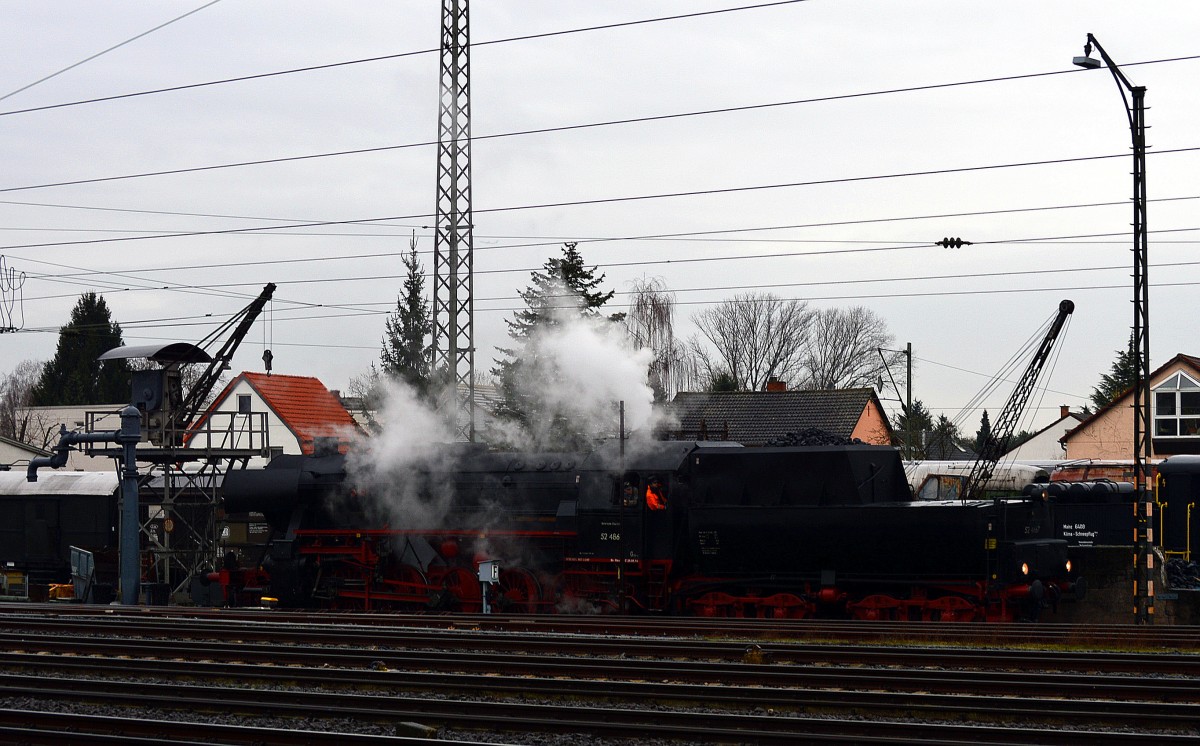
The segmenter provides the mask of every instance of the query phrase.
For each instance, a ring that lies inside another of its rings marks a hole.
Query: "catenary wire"
[[[714,262],[807,257],[930,249],[935,245],[930,243],[910,243],[900,245],[863,247],[847,249],[810,250],[793,252],[778,252],[751,254],[733,254],[675,259],[638,260],[633,261],[598,263],[593,266],[597,269],[606,269],[674,264],[672,265]],[[1103,237],[1126,236],[1127,232],[1031,238],[1019,238],[990,241],[978,241],[975,245],[1003,245],[1050,241],[1063,242],[1067,245],[1076,245],[1084,242],[1065,240]],[[402,278],[406,275],[380,275],[376,273],[371,275],[333,278],[326,277],[291,280],[290,284],[306,284],[335,282],[374,281]],[[541,267],[507,267],[494,269],[475,269],[474,274],[480,275],[537,272]],[[1200,231],[1200,227],[1189,228],[1163,229],[1147,232],[1155,235],[1162,234]],[[209,285],[178,285],[189,289],[230,287],[255,283]],[[60,275],[36,275],[29,275],[32,279],[65,280],[70,276]],[[30,259],[26,261],[67,268],[72,266]],[[98,274],[120,276],[112,272],[94,272]],[[425,273],[422,277],[429,278],[431,274]],[[143,278],[135,278],[141,281],[150,281]]]
[[[212,0],[205,4],[112,46],[32,82],[6,94],[0,96],[0,101],[4,100],[53,78],[133,42],[174,23],[220,2],[220,0]]]
[[[1121,284],[1061,286],[1052,287],[971,289],[841,295],[811,295],[800,297],[783,298],[775,297],[769,300],[782,302],[837,301],[856,301],[886,299],[941,297],[971,295],[999,295],[1029,293],[1128,290],[1128,283]],[[276,320],[285,321],[307,321],[384,315],[390,311],[364,309],[351,304],[343,305],[312,303],[310,307],[321,310],[343,308],[349,313],[314,316],[293,316]],[[734,299],[675,301],[675,306],[699,306],[763,302],[763,298],[751,299]],[[510,306],[491,308],[477,308],[475,313],[506,313],[524,310],[523,306]],[[1156,283],[1156,287],[1200,287],[1200,281],[1170,281]],[[198,320],[188,324],[169,324],[173,327],[201,325],[218,322]],[[547,311],[558,308],[565,310],[577,308],[576,304],[565,304],[561,306],[546,306]],[[19,329],[23,332],[38,331],[56,331],[58,327]],[[206,315],[191,317],[195,319],[207,319]],[[151,324],[155,321],[151,319],[141,323]],[[628,307],[623,304],[613,308]],[[244,283],[248,286],[257,283]]]
[[[932,214],[778,225],[602,237],[497,236],[476,234],[476,239],[505,239],[536,240],[536,243],[508,244],[472,247],[475,252],[503,249],[558,245],[566,241],[577,241],[581,243],[597,243],[660,239],[686,238],[822,227],[832,227],[920,220],[983,216],[1070,209],[1119,206],[1128,206],[1128,200],[1114,201]],[[298,222],[302,219],[132,209],[0,200],[0,204],[82,210],[110,211],[115,212],[262,221]],[[405,252],[383,252],[368,254],[314,257],[286,260],[275,260],[215,265],[193,265],[184,269],[218,266],[249,266],[257,264],[289,263],[399,256]],[[407,231],[417,228],[428,230],[431,226],[398,225],[405,233],[370,234],[354,233],[347,234],[315,233],[275,233],[274,235],[297,236],[330,236],[407,237]],[[1147,199],[1150,203],[1195,200],[1200,199],[1200,195]],[[418,254],[433,254],[431,249],[418,251]],[[140,231],[144,233],[158,234],[162,232]],[[38,230],[54,231],[59,229],[47,228]],[[132,231],[102,231],[127,233]]]
[[[926,170],[769,184],[622,196],[475,209],[473,213],[477,215],[540,209],[585,206],[740,193],[802,187],[984,171],[1085,162],[1128,157],[1126,153],[1101,155]],[[84,240],[0,246],[0,250],[7,250],[154,240],[185,237],[238,234],[252,232],[277,231],[288,228],[304,228],[436,217],[428,212],[409,215],[308,222],[277,226],[262,226]],[[1200,146],[1155,151],[1154,155],[1161,155],[1200,151]]]
[[[668,293],[711,293],[715,291],[818,287],[858,284],[945,281],[949,280],[1048,275],[1064,275],[1062,273],[1128,271],[1128,265],[1111,265],[1105,266],[1061,267],[1054,269],[955,273],[951,275],[923,275],[903,277],[876,277],[799,282],[761,283],[734,285],[707,285],[703,287],[668,289]],[[385,281],[389,279],[401,279],[407,275],[373,275],[369,276],[295,279],[297,281],[282,281],[283,284],[299,284]],[[216,290],[235,286],[223,283],[208,285],[179,285],[175,287],[160,287],[156,284],[136,289],[155,290]],[[1200,265],[1200,260],[1190,261],[1165,261],[1151,264],[1151,269],[1157,270]],[[86,288],[86,283],[75,281],[68,275],[27,275],[32,279],[81,285]],[[517,295],[475,297],[475,302],[509,301],[521,298]],[[392,301],[353,302],[354,307],[395,305]],[[42,295],[27,297],[31,301],[58,299],[66,295]],[[612,290],[615,295],[636,295],[638,290]],[[549,295],[546,297],[571,297],[568,295]],[[532,271],[536,269],[521,269],[514,272]],[[260,283],[239,283],[240,286]],[[115,283],[113,288],[120,289]]]
[[[309,66],[265,73],[261,73],[149,90],[0,112],[0,116],[5,116],[152,95],[296,74],[423,55],[440,53],[440,47]],[[778,0],[771,2],[628,21],[517,36],[471,43],[472,48],[596,31],[716,15],[726,13],[795,4],[807,0]]]
[[[474,252],[559,245],[570,241],[593,244],[598,243],[652,240],[663,241],[677,240],[692,241],[738,242],[742,239],[708,237],[760,232],[951,218],[984,216],[1085,208],[1128,206],[1129,200],[987,210],[794,224],[616,236],[525,236],[474,234],[477,240],[523,240],[527,243],[474,246]],[[200,268],[349,260],[378,257],[396,257],[409,253],[389,251],[364,254],[327,256],[204,265],[177,266],[126,271],[152,271],[156,269],[193,269]],[[405,233],[360,233],[298,232],[276,233],[272,235],[312,237],[409,237],[407,232],[419,226],[403,225],[397,227]],[[0,231],[9,230],[55,232],[140,233],[156,235],[162,231],[138,231],[131,229],[98,229],[30,228],[0,227]],[[166,214],[198,217],[293,222],[297,219],[168,212]],[[123,210],[117,208],[91,208],[84,206],[17,202],[22,205],[79,209],[114,210],[123,212],[164,214],[160,211]],[[1198,200],[1200,195],[1147,199],[1151,203]],[[816,239],[743,239],[747,242],[794,242],[821,241]],[[421,250],[417,254],[433,254],[433,249]],[[0,204],[12,204],[1,200]],[[433,234],[421,234],[427,238]]]
[[[645,123],[701,116],[749,111],[868,97],[1016,80],[1075,72],[1081,70],[1060,70],[1048,72],[960,81],[800,99],[645,116],[480,135],[473,135],[465,139],[474,142],[513,137],[562,132],[639,123]],[[436,146],[437,140],[344,150],[170,169],[3,188],[0,193],[7,192],[96,183],[272,164]],[[1140,62],[1132,64],[1151,64],[1200,59],[1200,55]],[[1,116],[20,112],[0,112]]]
[[[524,136],[555,133],[629,124],[654,122],[701,116],[759,110],[879,95],[909,92],[993,82],[1077,71],[1056,71],[1035,74],[902,88],[871,92],[848,94],[691,111],[539,128],[472,136],[466,139],[473,142]],[[0,193],[89,184],[265,165],[393,151],[439,145],[437,140],[260,159],[123,174],[0,188]],[[1178,59],[1200,59],[1199,55],[1193,58]]]

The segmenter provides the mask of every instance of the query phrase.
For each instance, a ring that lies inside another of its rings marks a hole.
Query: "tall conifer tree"
[[[41,406],[120,403],[129,401],[131,394],[130,369],[127,361],[123,359],[100,362],[96,359],[100,354],[123,344],[120,326],[112,321],[110,311],[102,296],[90,292],[83,294],[72,311],[70,321],[60,329],[57,349],[54,358],[47,363],[31,395],[32,406]]]
[[[982,414],[980,426],[975,438],[974,447],[976,452],[982,452],[986,444],[992,437],[992,429],[988,413],[985,409]]]
[[[562,319],[570,316],[601,317],[600,309],[614,296],[615,291],[602,292],[598,290],[605,276],[596,276],[596,267],[587,267],[574,241],[563,244],[561,257],[547,259],[541,270],[531,272],[531,285],[519,293],[526,307],[515,312],[512,319],[506,320],[509,335],[515,344],[509,348],[498,348],[504,357],[498,360],[493,370],[503,399],[496,414],[503,418],[526,423],[535,405],[525,384],[534,379],[540,368],[539,361],[527,342],[539,329],[560,324]],[[623,312],[607,316],[610,321],[621,321],[624,317]]]
[[[1093,391],[1090,397],[1091,402],[1098,408],[1103,408],[1134,386],[1136,380],[1137,368],[1135,341],[1132,333],[1126,349],[1117,351],[1117,357],[1113,363],[1110,372],[1101,376],[1101,381]]]
[[[380,358],[382,372],[389,377],[402,380],[422,394],[427,393],[430,381],[432,321],[430,315],[430,305],[424,294],[424,278],[423,269],[418,259],[415,233],[410,242],[410,252],[402,258],[407,272],[402,294],[398,296],[396,309],[385,322],[385,331]]]

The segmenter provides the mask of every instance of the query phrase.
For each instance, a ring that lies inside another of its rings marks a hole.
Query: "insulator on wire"
[[[935,245],[941,246],[945,248],[960,248],[965,245],[972,245],[972,242],[964,240],[958,237],[950,238],[945,236],[941,241],[935,242]]]

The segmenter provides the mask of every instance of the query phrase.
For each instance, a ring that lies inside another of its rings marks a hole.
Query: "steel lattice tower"
[[[443,0],[442,15],[436,221],[434,252],[433,371],[450,389],[441,400],[441,406],[453,421],[454,431],[460,440],[474,441],[473,238],[470,176],[469,29],[467,0]]]

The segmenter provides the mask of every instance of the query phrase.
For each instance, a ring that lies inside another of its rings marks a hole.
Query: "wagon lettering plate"
[[[718,531],[701,531],[697,533],[698,543],[701,554],[711,556],[719,553],[719,538]]]

